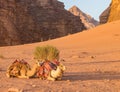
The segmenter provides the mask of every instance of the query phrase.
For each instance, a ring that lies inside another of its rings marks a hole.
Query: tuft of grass
[[[2,59],[6,59],[5,58],[4,56],[0,54],[0,58]]]
[[[55,47],[51,46],[46,46],[47,54],[47,60],[53,60],[57,59],[58,60],[59,59],[59,55],[60,51]]]
[[[34,52],[34,58],[38,60],[46,60],[47,58],[47,51],[45,47],[36,47],[35,51]]]
[[[57,59],[58,61],[59,57],[59,53],[60,53],[58,49],[56,47],[47,45],[45,46],[43,46],[39,47],[41,46],[37,47],[36,48],[34,52],[34,58],[40,61],[45,60],[50,60],[51,61]]]

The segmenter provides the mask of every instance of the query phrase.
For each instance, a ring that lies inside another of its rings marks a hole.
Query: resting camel
[[[10,65],[7,71],[7,74],[6,72],[7,77],[11,77],[24,78],[37,78],[50,80],[54,81],[57,80],[61,80],[63,73],[65,69],[65,66],[64,66],[58,62],[56,62],[60,64],[56,64],[52,62],[47,61],[40,64],[36,63],[36,65],[35,63],[31,69],[30,66],[27,62],[26,62],[23,60],[17,60],[13,62],[12,65]]]

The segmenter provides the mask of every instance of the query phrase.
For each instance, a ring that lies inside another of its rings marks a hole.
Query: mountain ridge
[[[93,18],[89,15],[80,10],[77,6],[75,6],[75,5],[71,7],[68,11],[72,13],[73,15],[78,16],[79,16],[82,21],[82,22],[85,26],[87,29],[93,28],[94,27],[98,25],[100,23],[98,21]]]

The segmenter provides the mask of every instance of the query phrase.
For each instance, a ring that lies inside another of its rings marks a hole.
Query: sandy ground
[[[8,90],[13,89],[11,90],[16,90],[16,92],[120,92],[120,21],[115,21],[117,22],[114,22],[99,26],[93,29],[72,35],[69,35],[65,37],[40,43],[28,44],[17,46],[0,47],[0,92],[8,92]],[[64,60],[62,62],[66,67],[67,68],[62,80],[53,82],[54,81],[49,81],[37,79],[25,79],[11,78],[7,78],[5,74],[6,72],[7,67],[16,59],[24,59],[32,65],[34,63],[33,58],[33,53],[36,46],[38,46],[47,45],[53,45],[57,47],[61,52],[60,55],[60,59]]]

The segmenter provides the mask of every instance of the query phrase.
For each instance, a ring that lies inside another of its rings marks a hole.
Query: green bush
[[[60,53],[58,49],[56,47],[50,46],[46,46],[47,52],[47,58],[48,60],[52,60],[57,59],[58,61],[59,57],[59,53]]]
[[[55,47],[47,45],[48,46],[43,46],[39,47],[41,46],[37,47],[36,48],[34,52],[34,58],[40,61],[46,60],[50,60],[51,61],[57,59],[58,61],[59,57],[59,53],[60,53],[58,49]]]

